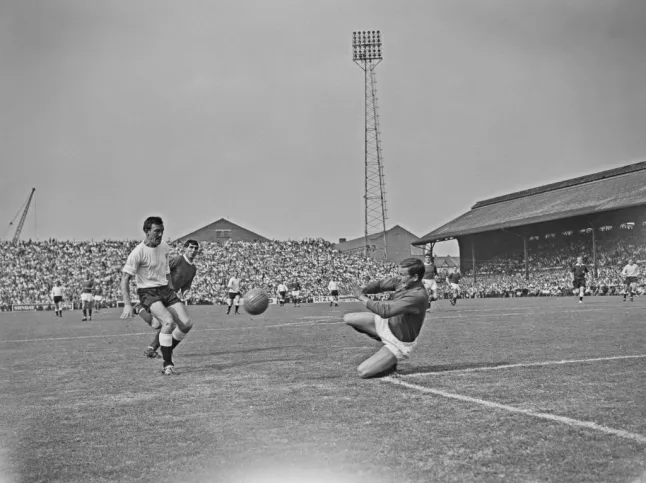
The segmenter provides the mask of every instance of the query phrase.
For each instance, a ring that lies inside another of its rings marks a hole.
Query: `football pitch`
[[[190,306],[195,328],[176,351],[174,359],[180,376],[162,376],[160,359],[148,360],[142,354],[153,334],[141,319],[120,320],[117,308],[103,311],[90,322],[80,322],[80,311],[66,312],[61,320],[49,312],[1,313],[0,483],[47,482],[376,482],[633,482],[646,470],[646,298],[623,304],[620,297],[587,298],[582,306],[573,298],[461,300],[455,308],[443,300],[427,318],[415,353],[394,375],[380,379],[360,380],[355,368],[381,345],[343,325],[342,314],[363,309],[355,303],[303,305],[299,308],[271,306],[262,316],[226,315],[224,306]]]

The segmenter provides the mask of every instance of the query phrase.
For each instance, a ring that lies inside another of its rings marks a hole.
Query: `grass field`
[[[152,333],[140,319],[120,320],[118,309],[104,311],[91,322],[81,322],[78,310],[56,319],[52,313],[0,313],[0,359],[2,363],[0,403],[0,483],[37,482],[346,482],[633,482],[646,470],[646,299],[624,304],[619,297],[598,298],[577,305],[575,298],[462,300],[453,308],[444,300],[426,321],[416,352],[392,377],[363,381],[356,376],[356,366],[378,348],[379,344],[341,324],[342,314],[362,307],[348,302],[335,309],[323,304],[279,308],[275,306],[259,317],[225,315],[224,307],[189,307],[196,328],[175,352],[178,377],[161,376],[161,361],[142,357]]]

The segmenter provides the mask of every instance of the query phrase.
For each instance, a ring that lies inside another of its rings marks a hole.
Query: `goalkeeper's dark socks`
[[[150,347],[155,351],[157,351],[160,347],[159,337],[160,335],[160,331],[157,331],[154,338],[149,347]]]
[[[238,314],[239,307],[237,304],[235,307],[235,314]]]

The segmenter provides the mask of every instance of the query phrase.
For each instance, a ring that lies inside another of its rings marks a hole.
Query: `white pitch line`
[[[135,336],[144,335],[150,335],[153,331],[147,331],[149,332],[122,334],[108,334],[83,336],[40,338],[24,339],[6,340],[0,341],[0,344],[23,342],[55,341],[62,340],[91,339],[102,338]],[[305,326],[328,325],[340,324],[343,322],[333,322],[317,323],[314,321],[305,321],[301,322],[287,323],[281,324],[238,327],[218,328],[213,328],[199,329],[199,332],[220,331],[234,331],[242,329],[247,329],[254,330],[268,328],[295,326]]]
[[[646,354],[639,355],[612,356],[596,358],[569,360],[558,360],[529,363],[521,363],[482,367],[478,367],[462,369],[453,369],[444,371],[426,372],[403,374],[399,377],[406,377],[423,376],[478,372],[506,369],[556,365],[605,361],[632,359],[646,358]]]
[[[511,412],[553,421],[575,427],[579,427],[594,430],[632,440],[646,445],[646,436],[626,431],[603,426],[593,422],[576,420],[571,418],[533,411],[484,400],[477,398],[455,394],[410,383],[387,376],[381,380],[394,384],[417,390],[424,393],[437,395],[466,402],[482,405],[490,408],[503,410]]]

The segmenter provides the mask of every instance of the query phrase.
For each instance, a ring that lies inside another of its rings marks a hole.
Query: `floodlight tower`
[[[379,123],[375,67],[383,60],[381,49],[382,44],[380,31],[362,31],[353,33],[352,43],[353,51],[353,60],[364,72],[364,84],[365,150],[365,255],[368,256],[370,246],[369,236],[380,233],[383,237],[384,256],[387,260],[386,221],[387,217],[385,184]]]

